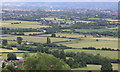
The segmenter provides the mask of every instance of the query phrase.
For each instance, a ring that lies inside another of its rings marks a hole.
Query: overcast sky
[[[5,2],[119,2],[119,0],[0,0],[0,1]]]

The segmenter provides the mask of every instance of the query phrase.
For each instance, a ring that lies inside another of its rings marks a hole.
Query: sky
[[[5,2],[119,2],[119,0],[0,0],[0,1]]]

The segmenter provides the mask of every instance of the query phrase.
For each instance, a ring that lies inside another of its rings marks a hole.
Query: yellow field
[[[40,34],[44,32],[24,32],[25,35],[34,34]]]
[[[91,23],[93,21],[84,21],[80,20],[82,21],[75,21],[78,22],[82,22],[87,23]]]
[[[105,19],[105,20],[115,22],[119,21],[117,20],[109,19]]]
[[[39,25],[42,23],[37,22],[25,21],[17,21],[11,20],[9,21],[2,21],[2,27],[15,28],[37,28],[48,27],[50,26],[45,26]],[[12,24],[10,23],[15,23],[13,22],[22,22],[19,24]]]

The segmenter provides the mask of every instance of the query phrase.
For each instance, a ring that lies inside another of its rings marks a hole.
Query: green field
[[[85,33],[98,32],[107,32],[105,31],[117,32],[117,30],[107,29],[76,29],[77,32],[79,32],[83,33],[81,32]]]
[[[56,33],[57,38],[58,36],[63,37],[64,36],[70,38],[70,37],[73,38],[77,38],[75,39],[70,40],[72,41],[66,42],[61,42],[56,44],[61,44],[65,45],[69,47],[78,48],[86,47],[90,47],[103,48],[103,47],[110,48],[118,49],[118,39],[117,38],[109,37],[103,37],[99,38],[91,36],[92,35],[87,35],[86,39],[84,36],[84,35],[75,34],[61,33]],[[38,35],[41,36],[51,36],[51,34],[46,34],[44,35]],[[97,38],[99,41],[96,41]],[[63,39],[65,39],[64,37]]]
[[[101,65],[94,65],[88,64],[87,67],[83,68],[75,68],[71,70],[101,70]],[[113,71],[114,70],[118,70],[118,64],[112,64]]]
[[[13,28],[37,28],[46,27],[50,27],[48,26],[44,26],[40,24],[42,23],[37,22],[25,21],[19,21],[12,20],[8,21],[2,21],[2,27]],[[22,22],[19,24],[12,24],[10,23],[15,23],[13,22]]]
[[[96,50],[88,50],[76,49],[65,49],[65,52],[75,52],[75,53],[79,52],[83,52],[95,55],[98,54],[102,55],[100,56],[108,57],[112,59],[118,59],[118,51],[108,51]]]
[[[17,38],[18,37],[22,37],[23,39],[23,41],[27,41],[34,42],[46,43],[47,39],[47,37],[42,37],[34,36],[17,36],[11,35],[13,36],[3,37],[1,38],[3,39],[12,40],[16,40]],[[68,41],[72,39],[59,38],[55,38],[51,37],[50,40],[51,38],[51,42],[55,42],[64,41]]]
[[[7,54],[9,53],[2,53],[1,59],[2,58],[3,59],[7,59]],[[23,55],[23,53],[18,53],[20,52],[16,53],[15,53],[17,57],[22,57]],[[34,53],[28,53],[31,55],[36,54]]]
[[[118,40],[104,40],[100,39],[102,40],[99,39],[99,41],[96,41],[97,37],[96,39],[89,39],[77,40],[73,40],[70,42],[59,43],[57,44],[62,44],[67,46],[70,47],[79,48],[86,47],[90,47],[103,48],[111,48],[118,49]]]

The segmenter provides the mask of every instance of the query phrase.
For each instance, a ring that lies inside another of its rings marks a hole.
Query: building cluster
[[[17,57],[17,59],[16,60],[12,60],[6,61],[8,60],[2,59],[0,57],[0,67],[3,68],[2,66],[2,65],[4,61],[5,67],[4,68],[7,68],[8,65],[12,65],[16,68],[21,68],[25,66],[23,65],[25,61],[26,60],[22,57]]]

